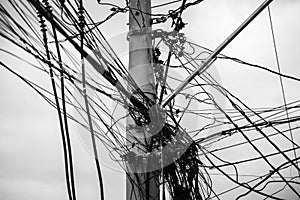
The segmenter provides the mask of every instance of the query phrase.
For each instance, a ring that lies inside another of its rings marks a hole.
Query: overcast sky
[[[30,88],[6,70],[0,67],[0,151],[0,200],[18,200],[47,199],[63,200],[67,199],[64,177],[61,141],[56,111],[51,107]],[[184,19],[188,24],[184,31],[187,37],[202,45],[214,50],[263,0],[208,0],[185,12]],[[282,100],[278,77],[259,70],[239,65],[226,61],[217,61],[215,65],[222,79],[223,85],[252,107],[274,106],[282,104]],[[300,59],[300,11],[300,1],[294,0],[275,0],[271,7],[279,54],[283,73],[292,75],[300,78],[300,69],[299,65]],[[276,70],[275,60],[268,16],[266,10],[251,24],[224,50],[225,54],[270,67],[271,69]],[[93,200],[98,198],[97,182],[93,160],[82,144],[77,130],[73,126],[72,131],[73,150],[78,198]],[[103,165],[104,182],[107,200],[124,199],[125,186],[123,174]],[[106,37],[121,34],[127,31],[127,19],[122,14],[113,18],[111,23],[103,25],[103,32]],[[8,56],[0,52],[0,59],[18,71],[39,81],[43,84],[50,84],[49,80],[44,77],[37,77],[39,73],[33,74],[29,67],[21,63],[11,61]],[[299,84],[292,81],[284,81],[288,101],[300,99]],[[1,39],[1,48],[13,49],[9,44]],[[153,0],[155,5],[159,0]]]

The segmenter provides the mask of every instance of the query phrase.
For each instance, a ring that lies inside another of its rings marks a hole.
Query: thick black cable
[[[50,23],[54,25],[57,30],[65,37],[66,37],[69,42],[73,45],[75,49],[85,57],[88,61],[111,85],[115,87],[122,93],[131,101],[133,105],[136,105],[141,111],[142,112],[147,112],[147,108],[144,106],[142,102],[141,102],[132,95],[121,85],[119,81],[114,79],[109,71],[108,71],[99,63],[93,58],[84,50],[71,38],[69,36],[67,32],[59,25],[57,21],[55,21],[54,16],[46,12],[45,11],[44,7],[36,0],[29,0],[29,1],[37,10],[41,12],[41,13]]]
[[[49,69],[52,87],[52,89],[54,94],[55,102],[57,109],[59,119],[60,129],[62,139],[63,147],[64,160],[65,166],[65,172],[67,184],[68,193],[69,197],[70,200],[76,200],[76,198],[73,193],[73,189],[70,185],[69,169],[68,156],[68,152],[65,135],[64,130],[64,126],[61,114],[61,111],[58,98],[55,82],[54,77],[53,68],[52,70],[52,65],[49,65]],[[46,33],[47,29],[46,28],[45,21],[39,11],[38,13],[38,18],[40,18],[41,29],[43,36],[43,40],[47,58],[47,60],[50,64],[50,53],[49,53],[47,37]],[[72,190],[72,194],[71,196],[71,192]]]
[[[97,147],[93,127],[93,125],[89,108],[89,104],[88,100],[86,87],[85,66],[84,61],[85,57],[81,52],[81,56],[82,76],[83,96],[84,96],[85,106],[88,119],[88,122],[91,136],[93,151],[95,162],[98,178],[99,184],[99,188],[100,196],[101,200],[104,200],[104,189],[102,175],[99,159]],[[82,0],[80,0],[78,12],[79,17],[80,37],[80,47],[83,51],[84,31],[84,13],[83,4]]]
[[[76,198],[76,192],[74,176],[73,166],[72,149],[70,136],[69,131],[66,106],[65,97],[65,93],[64,72],[65,70],[62,64],[62,60],[60,50],[58,41],[55,27],[53,26],[52,25],[53,34],[55,42],[57,53],[58,59],[58,63],[60,67],[61,71],[60,70],[61,86],[61,95],[62,101],[63,115],[65,127],[65,134],[67,146],[69,162],[70,176],[70,183],[71,181],[73,199],[75,200]]]

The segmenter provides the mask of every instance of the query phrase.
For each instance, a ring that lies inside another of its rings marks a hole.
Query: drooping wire
[[[88,123],[90,131],[92,143],[93,151],[95,162],[98,178],[99,184],[99,188],[100,196],[101,200],[104,200],[104,189],[102,175],[99,159],[96,142],[95,135],[93,127],[93,122],[92,122],[88,99],[87,95],[85,71],[85,65],[84,63],[85,57],[81,52],[81,57],[82,77],[82,81],[83,93],[85,104],[86,112],[88,119]],[[80,35],[80,47],[83,51],[84,31],[84,25],[85,25],[83,12],[84,14],[83,4],[82,0],[80,0],[78,12],[79,19]]]
[[[243,113],[252,118],[251,119],[252,123],[245,123],[244,116],[241,114],[239,109],[228,109],[224,110],[235,123],[240,122],[237,128],[230,128],[219,132],[215,134],[215,137],[207,137],[207,141],[210,143],[215,143],[222,140],[226,138],[232,138],[228,136],[237,135],[236,133],[240,129],[244,131],[247,135],[252,133],[251,131],[255,130],[255,128],[263,129],[264,128],[272,128],[272,134],[266,134],[268,138],[286,133],[288,130],[279,129],[279,131],[273,131],[274,128],[286,123],[291,122],[289,123],[300,121],[298,116],[293,117],[292,114],[294,112],[299,112],[299,106],[295,104],[291,105],[286,105],[275,108],[263,108],[255,109],[243,107]],[[109,148],[114,149],[109,152],[114,152],[122,154],[122,150],[126,148],[126,152],[128,152],[130,148],[129,145],[125,145],[125,140],[121,141],[117,137],[115,141],[111,141],[108,137],[104,139],[104,135],[111,133],[113,138],[114,137],[121,133],[117,131],[118,124],[118,119],[114,119],[113,114],[105,113],[105,111],[100,111],[100,113],[96,113],[97,109],[102,107],[104,103],[98,95],[96,101],[94,98],[88,97],[89,103],[90,108],[97,114],[95,115],[91,114],[92,120],[102,120],[101,123],[105,125],[107,130],[107,133],[103,130],[103,127],[95,127],[95,129],[97,128],[100,130],[94,130],[96,138],[100,140],[105,142],[109,141]],[[38,41],[33,40],[32,38],[37,36],[32,36],[26,37],[24,32],[20,31],[23,35],[24,40],[33,41],[32,43],[20,40],[17,31],[9,29],[11,27],[16,28],[10,25],[5,27],[7,28],[5,30],[1,30],[2,37],[4,33],[4,38],[14,40],[14,44],[18,45],[29,53],[31,54],[34,53],[36,58],[40,59],[44,64],[49,64],[46,59],[42,59],[45,57],[44,52],[39,49],[41,49]],[[178,104],[178,101],[174,101],[170,107],[170,111],[169,111],[168,116],[174,120],[174,130],[180,126],[176,124],[176,121],[181,114],[176,115],[175,109],[182,109],[178,113],[182,113],[181,117],[187,114],[194,113],[195,118],[197,117],[201,117],[201,110],[194,110],[186,109],[182,106]],[[104,52],[108,48],[104,46],[98,48],[96,47],[104,44],[104,40],[100,41],[100,40],[97,41],[99,34],[94,34],[97,32],[92,30],[96,26],[93,26],[90,31],[88,30],[85,31],[85,45],[98,49]],[[276,199],[275,193],[271,194],[265,193],[262,189],[267,186],[271,187],[272,179],[266,183],[262,181],[259,185],[263,188],[254,188],[246,184],[250,184],[250,182],[244,182],[244,185],[247,190],[254,190],[259,192],[259,194],[271,198]],[[198,79],[189,85],[189,88],[194,88],[202,86],[208,86],[215,87],[222,91],[227,91],[212,80],[208,81],[209,77],[206,78],[207,80],[206,84],[202,84],[200,80],[204,79],[204,75],[203,77],[198,77]],[[90,87],[90,89],[94,91],[99,90],[103,88],[108,89],[105,85],[100,83],[96,80],[93,80],[88,72],[86,72],[86,87]],[[188,60],[183,64],[177,68],[186,68],[187,72],[191,72],[196,64],[197,66],[196,60],[199,61],[202,59],[194,58],[188,58],[187,55],[191,55],[195,52],[190,53],[184,54],[184,58]],[[206,151],[213,153],[221,153],[225,150],[231,149],[236,146],[246,146],[249,142],[242,142],[238,143],[237,141],[231,140],[225,146],[229,148],[219,148],[219,151]],[[83,82],[78,80],[75,78],[69,79],[71,85],[65,85],[67,90],[72,97],[74,97],[71,91],[70,92],[70,87],[77,87],[76,83],[79,85]],[[200,103],[205,102],[206,100],[196,96],[188,96],[184,90],[180,95],[190,98],[189,101],[196,101]],[[73,30],[75,26],[79,27],[77,20],[69,22],[74,23],[74,27],[68,32],[71,37],[75,36],[74,39],[81,39],[77,36],[80,35]],[[202,181],[200,186],[199,186],[199,190],[204,190],[208,191],[208,188],[212,187],[209,179],[206,181]],[[223,166],[230,166],[226,160],[221,157],[214,157],[217,155],[207,154],[219,160],[224,163],[215,166],[221,168]],[[55,63],[51,64],[54,71],[60,73],[63,71],[61,70],[53,64],[59,64],[57,56],[55,58],[52,51],[51,57],[57,62]],[[78,105],[73,104],[69,104],[77,110],[86,112],[81,103],[76,101]],[[82,126],[87,130],[91,129],[85,124],[88,124],[88,120],[83,123],[68,115],[74,121]],[[75,71],[71,70],[72,74],[69,75],[82,75],[80,72],[76,72],[78,69],[79,64],[74,63]],[[264,137],[254,138],[249,138],[251,143],[258,141],[263,141],[267,139]],[[246,159],[231,163],[234,164],[238,167],[238,163],[247,163],[251,161],[251,157],[250,159]],[[290,116],[288,120],[283,115],[283,108],[289,111]],[[107,115],[111,121],[111,125],[110,126],[106,119],[101,119],[103,114],[107,114]],[[183,173],[182,175],[178,175],[178,179],[184,183],[186,182],[187,178],[183,177]],[[122,68],[118,68],[117,64],[112,65],[112,70],[119,70]],[[293,184],[293,180],[285,176],[285,180],[280,181],[287,181]],[[108,62],[113,62],[112,55],[106,54],[109,59],[105,58],[110,61]],[[70,15],[74,15],[74,11],[62,14],[66,16]],[[222,57],[225,59],[229,59],[238,63],[245,64],[239,61],[233,59]],[[66,22],[60,20],[59,22],[62,26],[66,26]],[[284,77],[281,73],[268,71],[274,74]],[[206,111],[202,115],[208,116],[211,109]],[[214,120],[221,123],[220,119],[224,119],[224,117],[222,116]],[[283,166],[286,167],[290,167],[292,163],[288,162]],[[204,140],[198,139],[197,144],[201,145]],[[4,18],[5,17],[1,16],[1,24],[5,24]],[[243,187],[240,180],[235,184],[238,184],[238,187]],[[166,88],[169,91],[173,90],[171,86],[167,85]],[[299,126],[293,126],[292,129],[295,130],[299,130]],[[273,170],[269,178],[275,178]],[[67,48],[63,48],[66,52],[66,54],[70,53]],[[263,115],[265,120],[256,118]],[[266,154],[264,151],[263,155],[268,158],[270,154]],[[66,77],[70,77],[66,71],[62,73],[64,73]],[[208,95],[207,99],[212,99],[213,102],[213,97]],[[94,23],[89,22],[85,24],[89,26]],[[241,176],[237,171],[234,176]],[[170,80],[175,80],[174,77],[169,76]],[[229,95],[225,98],[236,98]],[[276,152],[275,151],[276,155],[281,155],[281,152]],[[59,77],[59,75],[54,73],[54,77],[55,76]],[[111,92],[115,92],[116,90],[110,89]],[[213,125],[204,128],[206,129],[212,127]],[[223,124],[229,124],[226,120]],[[126,71],[121,71],[122,74],[126,73]],[[188,65],[192,62],[194,66]],[[297,148],[298,150],[298,145],[293,143]],[[282,150],[284,154],[288,151]],[[198,177],[200,181],[200,178],[204,176],[202,175]],[[177,53],[180,51],[179,50],[173,51]],[[35,43],[37,43],[37,47],[34,47]],[[202,129],[199,129],[199,133],[201,133]],[[205,168],[205,164],[200,166]],[[177,174],[181,171],[177,170],[176,172]],[[219,198],[216,194],[214,198]],[[75,2],[68,1],[70,4]],[[63,66],[67,66],[65,62]],[[291,77],[296,81],[295,77]],[[260,114],[256,116],[254,113]],[[97,126],[97,122],[93,124]],[[20,30],[20,27],[15,27]],[[59,5],[56,7],[60,9]],[[30,21],[31,19],[29,16],[28,18]],[[264,178],[266,175],[260,177]],[[79,92],[82,94],[81,89]],[[122,99],[118,102],[121,103]],[[23,20],[25,20],[26,14],[25,16]],[[9,35],[8,32],[12,32]],[[71,81],[73,79],[75,83]],[[238,104],[235,101],[234,104]],[[261,158],[257,160],[263,160]],[[198,187],[196,184],[195,188]],[[217,110],[216,108],[212,110]],[[278,179],[278,176],[275,177]],[[219,124],[215,124],[216,126]],[[283,167],[279,169],[281,170]],[[291,142],[290,140],[287,141]]]
[[[65,133],[64,130],[64,126],[59,102],[55,83],[53,70],[51,64],[49,64],[49,68],[50,75],[53,93],[54,93],[55,102],[57,109],[59,120],[61,134],[63,145],[64,158],[65,168],[65,172],[67,184],[68,193],[69,197],[70,200],[76,200],[76,195],[74,183],[74,176],[73,174],[69,174],[69,171],[71,166],[69,166],[69,159],[70,154],[68,150],[70,150],[67,146]],[[46,58],[48,62],[49,63],[51,63],[47,37],[47,29],[45,24],[45,20],[40,12],[38,12],[38,17],[40,20],[41,31],[43,35],[43,40],[46,53]],[[48,13],[49,11],[49,7],[48,7]]]
[[[63,110],[63,115],[65,127],[65,133],[68,151],[69,156],[68,154],[70,169],[70,177],[72,188],[73,199],[75,200],[76,199],[75,184],[73,167],[73,163],[72,152],[71,141],[69,131],[69,125],[67,117],[66,103],[65,98],[65,85],[64,76],[65,78],[64,72],[65,70],[63,66],[62,61],[59,45],[57,35],[56,30],[54,26],[52,26],[52,29],[56,47],[58,59],[58,63],[60,67],[61,71],[60,70],[61,84],[61,94]]]
[[[279,151],[279,154],[281,154],[283,153]],[[285,180],[283,179],[283,181],[287,181]],[[256,126],[251,125],[254,127]],[[273,146],[276,147],[276,145]],[[267,137],[262,137],[265,138]],[[294,163],[289,163],[292,164]],[[247,109],[249,109],[248,107]],[[289,160],[288,162],[290,162]],[[285,107],[286,107],[286,106],[285,105]],[[288,121],[289,121],[289,120],[288,119]],[[284,122],[283,121],[283,123],[284,123]],[[273,124],[273,123],[272,122],[272,124]],[[249,142],[248,141],[248,143],[249,143]]]

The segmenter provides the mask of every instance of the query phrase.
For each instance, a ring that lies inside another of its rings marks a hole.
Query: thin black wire
[[[273,25],[273,22],[271,14],[270,6],[268,6],[268,13],[272,38],[274,50],[278,72],[281,74],[281,69],[280,65],[279,58],[276,41],[275,37],[275,33]],[[279,77],[281,88],[282,96],[284,103],[285,107],[287,107],[287,103],[286,96],[284,88],[283,81],[282,77],[281,76]],[[290,122],[288,124],[290,131],[290,136],[292,141],[294,141],[293,135]],[[289,119],[289,113],[287,109],[285,109],[287,118]],[[294,153],[294,157],[297,158],[297,154],[295,150],[292,152]],[[300,179],[300,170],[298,170],[298,173]],[[293,144],[292,145],[295,149],[295,145]],[[298,164],[297,165],[298,167]]]
[[[273,122],[271,119],[267,122],[272,122],[272,126],[273,125],[275,126],[276,123],[282,123],[293,122],[291,121],[296,120],[296,118],[290,117],[286,120],[282,118],[282,120],[279,115],[275,116]],[[95,42],[92,37],[90,37],[89,42],[86,43],[92,42],[90,43],[95,43]],[[250,115],[253,116],[251,113],[251,111],[245,111],[246,114],[250,116]],[[41,57],[44,55],[40,54],[38,50],[36,49],[33,50],[39,53],[36,54],[39,55]],[[290,110],[291,108],[292,107],[288,107],[287,104],[284,107],[287,109],[285,110]],[[207,189],[208,188],[204,188],[204,186],[201,186],[203,190],[203,191]],[[175,104],[171,106],[174,108],[178,105]],[[180,180],[186,181],[183,176],[183,178]],[[256,124],[257,122],[253,121],[255,122],[256,126],[259,126],[259,124]],[[252,124],[252,129],[255,128],[254,124],[253,126]],[[261,124],[267,124],[263,122],[262,122]],[[194,86],[200,86],[195,84]],[[287,162],[287,164],[292,164],[288,162]],[[54,66],[53,67],[53,69],[56,69]],[[278,75],[280,74],[281,77],[281,75],[280,71]],[[230,117],[233,119],[233,118],[231,115]],[[234,120],[236,123],[236,118]],[[276,152],[279,154],[280,154],[280,152]],[[61,72],[62,72],[62,70],[58,71]],[[172,111],[171,112],[172,114],[170,115],[173,115]],[[26,40],[30,40],[29,38]],[[290,181],[292,180],[288,180],[286,181]],[[169,90],[171,89],[169,88],[168,88]],[[187,111],[184,112],[187,113]],[[241,128],[240,125],[239,128]],[[89,128],[87,127],[86,127],[87,129]],[[253,142],[253,140],[250,141]],[[45,61],[44,59],[43,62]],[[93,90],[95,89],[94,87]],[[278,134],[280,133],[275,133]],[[45,63],[47,63],[46,61]],[[235,111],[234,113],[236,113]],[[261,114],[260,112],[259,114]],[[269,135],[268,136],[269,138]]]
[[[223,90],[225,90],[224,88]],[[228,91],[227,90],[227,92],[228,92]],[[231,95],[232,95],[232,94],[231,93]],[[235,96],[235,98],[236,98],[236,97]],[[239,99],[239,101],[240,101],[240,100]],[[286,109],[286,106],[285,107]],[[248,109],[249,109],[249,108],[248,107]]]
[[[245,61],[238,58],[233,57],[222,54],[218,54],[220,55],[216,57],[220,59],[228,59],[241,64],[246,65],[257,68],[264,70],[279,76],[290,79],[296,81],[300,81],[300,78],[299,78],[278,72],[272,70],[267,67],[265,67],[261,65],[256,64]],[[200,45],[194,43],[189,41],[187,41],[188,43],[204,49],[208,51],[208,53],[212,52],[213,51],[209,49]]]
[[[166,3],[159,4],[151,7],[152,9],[156,8],[170,5],[176,3],[180,2],[182,0],[173,0],[175,1],[171,1]]]

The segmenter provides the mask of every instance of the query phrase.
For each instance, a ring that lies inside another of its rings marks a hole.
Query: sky
[[[30,88],[6,70],[0,66],[0,163],[0,200],[52,199],[59,200],[67,199],[64,180],[62,148],[56,111],[51,107]],[[184,19],[188,24],[184,30],[186,36],[199,44],[214,50],[263,0],[212,0],[204,2],[185,12]],[[223,85],[245,102],[251,107],[273,106],[282,104],[282,99],[278,77],[259,70],[225,61],[217,61],[214,66],[220,75]],[[300,60],[300,22],[300,2],[296,0],[276,0],[271,5],[271,9],[282,72],[300,78],[300,71],[298,64]],[[261,15],[242,32],[223,52],[224,54],[240,58],[250,62],[258,63],[276,70],[276,65],[272,43],[268,14],[265,10]],[[71,126],[71,134],[75,167],[76,181],[78,199],[98,199],[97,182],[93,160],[83,143],[75,126]],[[102,167],[107,200],[124,199],[125,185],[124,174],[111,168],[104,164]],[[104,24],[101,30],[108,39],[121,34],[127,31],[127,14],[122,14],[113,18],[111,23]],[[22,62],[13,61],[5,53],[0,53],[0,59],[19,72],[46,85],[51,83],[46,77],[41,77]],[[288,101],[299,99],[299,83],[292,81],[285,80],[284,84]],[[14,51],[14,47],[1,39],[1,48],[6,48]],[[90,0],[86,6],[93,7]],[[153,0],[153,4],[157,4],[159,0]],[[94,7],[93,12],[97,13]]]

